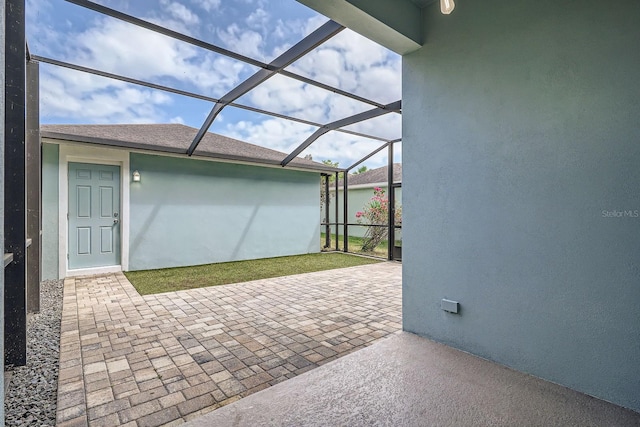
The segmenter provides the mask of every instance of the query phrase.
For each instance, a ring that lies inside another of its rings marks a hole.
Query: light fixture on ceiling
[[[444,14],[449,14],[454,10],[455,6],[454,0],[440,0],[441,12]]]
[[[139,182],[141,181],[141,177],[140,173],[136,170],[135,170],[132,175],[132,181],[135,182]]]

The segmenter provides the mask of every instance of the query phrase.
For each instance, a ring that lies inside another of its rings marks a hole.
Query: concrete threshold
[[[640,413],[635,412],[491,362],[438,343],[407,333],[399,333],[378,343],[221,408],[188,423],[187,427],[224,426],[473,426],[479,425],[564,426],[640,426]]]

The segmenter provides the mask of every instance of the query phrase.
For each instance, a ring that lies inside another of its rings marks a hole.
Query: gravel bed
[[[55,426],[56,420],[57,390],[61,315],[62,307],[63,285],[61,279],[41,282],[41,312],[30,316],[27,327],[27,366],[15,367],[8,366],[6,370],[11,371],[11,379],[5,399],[5,422],[7,426]]]

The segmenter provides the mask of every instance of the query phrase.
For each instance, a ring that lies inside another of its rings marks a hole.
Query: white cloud
[[[317,15],[307,20],[305,24],[302,27],[302,31],[301,36],[305,37],[314,31],[327,22],[327,18],[321,15]]]
[[[292,64],[290,70],[317,80],[383,103],[388,103],[401,99],[401,61],[399,56],[392,53],[381,46],[349,30],[346,29],[309,54]]]
[[[137,88],[127,84],[87,74],[59,68],[52,68],[42,69],[40,96],[40,113],[43,120],[48,117],[65,118],[69,120],[99,123],[112,123],[116,122],[137,123],[159,122],[165,120],[165,113],[162,107],[167,106],[171,103],[171,98],[165,94],[155,91]]]
[[[256,123],[245,120],[229,124],[219,131],[227,136],[284,152],[290,152],[299,144],[315,131],[314,127],[291,121],[274,118],[269,118]]]
[[[394,113],[388,113],[388,114],[364,121],[345,127],[345,129],[378,136],[382,138],[391,139],[401,138],[402,126],[402,118],[400,114]]]
[[[220,9],[219,8],[221,4],[221,0],[195,0],[195,3],[198,5],[203,9],[208,12],[214,11],[218,9]]]
[[[263,37],[257,32],[251,30],[240,28],[236,23],[230,25],[225,29],[219,29],[216,33],[226,48],[244,55],[258,59],[263,58],[264,54],[260,51],[263,44]]]
[[[58,46],[63,45],[64,41],[64,37],[60,32],[55,30],[51,24],[45,19],[37,25],[29,25],[33,23],[40,21],[40,17],[48,17],[53,11],[53,4],[48,0],[27,0],[25,5],[26,21],[26,35],[31,53],[37,52],[42,55],[49,55]]]
[[[306,22],[298,19],[284,19],[280,18],[270,23],[269,34],[273,40],[282,43],[282,41],[293,40],[299,40],[306,35],[303,29],[306,28]],[[277,49],[281,47],[276,47]]]
[[[373,108],[368,105],[302,82],[282,76],[276,75],[254,89],[246,95],[239,99],[239,102],[247,102],[257,107],[324,124],[342,118]]]
[[[255,30],[261,31],[267,31],[267,28],[266,28],[270,18],[270,14],[262,8],[258,8],[250,14],[245,21],[247,25],[251,28]]]
[[[193,26],[199,24],[200,21],[197,15],[185,6],[182,4],[175,2],[171,2],[166,0],[162,0],[161,3],[164,9],[173,17],[183,22],[187,25]]]
[[[362,138],[338,132],[331,132],[324,135],[314,142],[304,154],[312,154],[314,160],[323,160],[327,159],[339,162],[340,166],[347,167],[369,154],[383,144],[383,142]],[[383,166],[380,162],[384,162],[385,156],[383,154],[366,163],[371,167]]]
[[[65,56],[72,62],[79,62],[92,67],[141,79],[172,78],[195,86],[209,95],[218,96],[233,87],[240,79],[240,74],[249,67],[233,60],[218,56],[162,35],[136,27],[120,21],[103,19],[94,26],[81,33],[74,35],[67,44]]]

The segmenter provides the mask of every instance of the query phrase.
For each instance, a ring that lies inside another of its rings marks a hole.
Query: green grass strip
[[[377,263],[381,261],[372,259],[340,253],[319,253],[302,255],[252,260],[163,269],[126,272],[125,275],[141,295],[145,295],[204,287],[221,285],[312,272]]]

